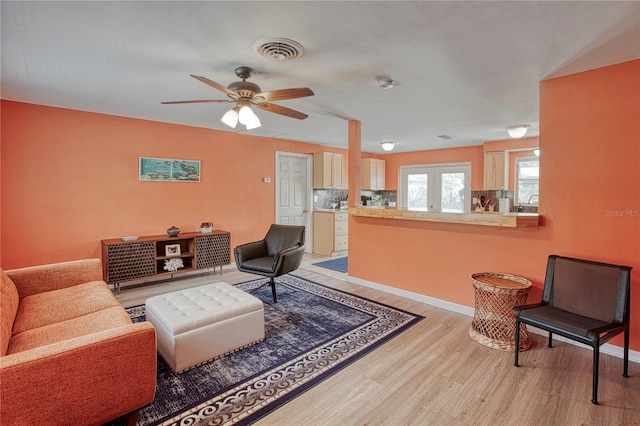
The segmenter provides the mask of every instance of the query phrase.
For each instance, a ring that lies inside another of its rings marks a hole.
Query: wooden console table
[[[230,264],[230,233],[222,230],[215,230],[210,233],[193,232],[189,233],[182,233],[175,237],[170,237],[166,235],[144,236],[132,241],[124,241],[120,238],[114,239],[102,240],[102,252],[103,274],[104,280],[109,284],[113,284],[115,289],[119,292],[121,283],[129,281],[173,275],[201,269],[213,268],[215,274],[215,269],[218,265],[222,274],[222,266]],[[175,271],[164,270],[165,260],[177,258],[182,259],[183,267]]]

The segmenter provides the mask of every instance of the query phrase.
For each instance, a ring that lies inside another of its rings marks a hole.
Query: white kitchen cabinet
[[[383,160],[371,158],[367,158],[361,160],[361,189],[368,190],[385,190],[385,161]]]

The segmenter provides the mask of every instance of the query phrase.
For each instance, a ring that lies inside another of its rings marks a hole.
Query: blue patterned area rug
[[[319,284],[293,275],[285,275],[277,279],[278,301],[277,305],[272,303],[270,286],[264,287],[253,294],[264,302],[266,340],[177,374],[173,373],[162,358],[158,357],[157,391],[154,402],[140,411],[138,425],[246,425],[251,424],[373,350],[423,319],[423,317]],[[145,317],[144,305],[127,309],[134,321],[143,321]],[[235,285],[248,292],[262,283],[264,278]]]
[[[313,265],[333,270],[344,273],[348,272],[347,271],[348,261],[348,257],[343,257],[341,258],[333,259],[326,261],[315,263]]]

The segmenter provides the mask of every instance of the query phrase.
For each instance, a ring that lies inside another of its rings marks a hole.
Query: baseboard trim
[[[413,292],[377,283],[350,276],[348,276],[348,281],[350,282],[398,296],[413,300],[468,316],[473,317],[474,312],[474,308],[454,303]],[[623,359],[623,349],[624,348],[606,343],[600,347],[600,353],[611,355]],[[591,347],[554,334],[554,341],[561,341],[581,347],[590,349]],[[629,349],[629,360],[633,362],[640,363],[640,352]],[[532,326],[528,326],[529,331],[536,334],[547,336],[547,332]]]

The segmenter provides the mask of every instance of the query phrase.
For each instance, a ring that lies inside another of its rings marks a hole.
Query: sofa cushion
[[[18,292],[12,280],[8,277],[4,271],[0,269],[0,356],[5,355],[12,335],[13,325],[17,314],[19,303],[19,297]]]
[[[120,305],[108,286],[103,281],[95,281],[43,293],[34,294],[21,298],[13,329],[14,335],[33,329],[76,318],[111,307]]]
[[[71,339],[103,331],[122,326],[131,325],[132,321],[126,311],[120,306],[108,308],[79,317],[32,329],[14,335],[10,342],[7,354],[12,354]]]

